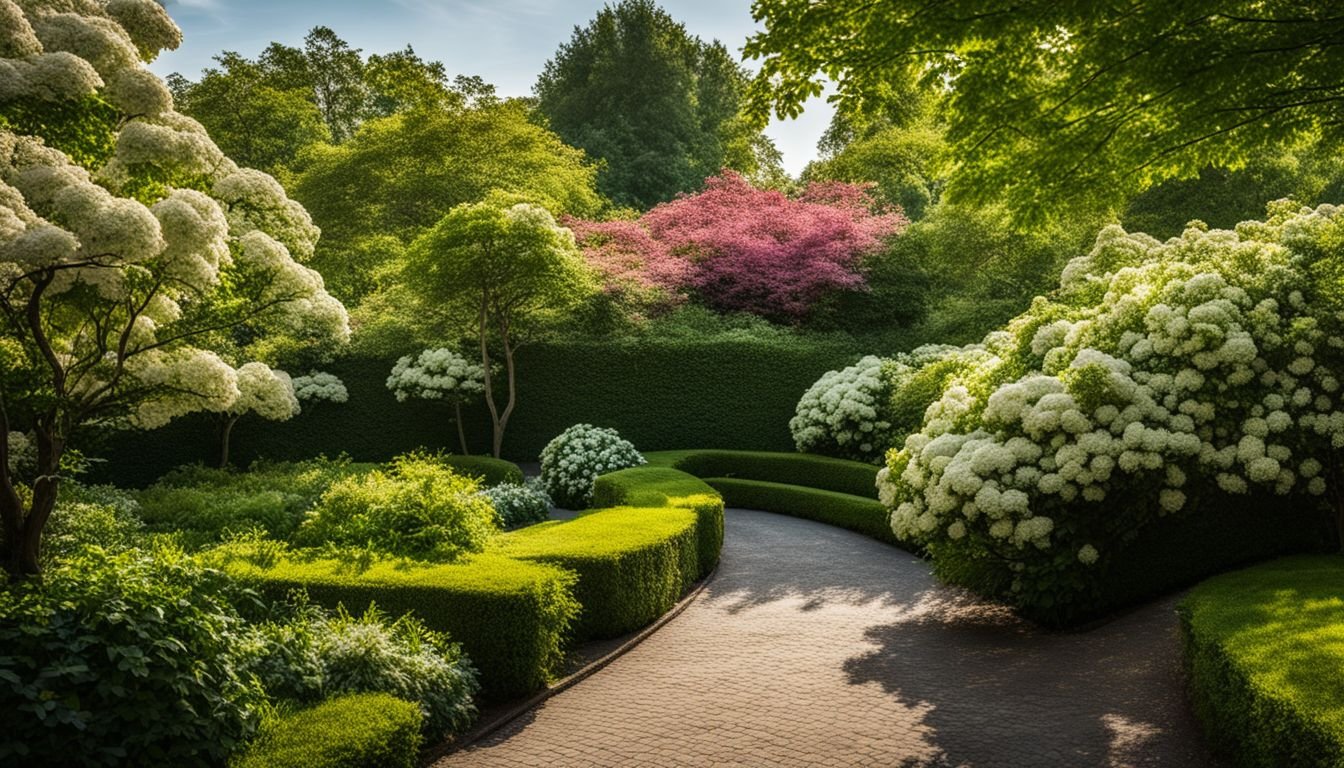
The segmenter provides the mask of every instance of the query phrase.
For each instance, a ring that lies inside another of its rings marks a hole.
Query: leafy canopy
[[[805,99],[822,91],[818,73],[838,82],[841,108],[853,112],[892,83],[915,83],[946,94],[945,114],[953,147],[963,166],[947,190],[953,198],[981,202],[1006,193],[1019,217],[1047,216],[1062,203],[1111,205],[1159,180],[1192,175],[1208,165],[1237,166],[1261,152],[1317,133],[1338,140],[1344,96],[1338,74],[1344,63],[1344,18],[1333,5],[1289,0],[1227,0],[1172,3],[1153,0],[1117,5],[1039,0],[1008,4],[977,0],[932,4],[899,0],[859,4],[829,0],[756,0],[752,13],[767,29],[750,39],[745,53],[763,62],[750,94],[753,114],[797,115]]]

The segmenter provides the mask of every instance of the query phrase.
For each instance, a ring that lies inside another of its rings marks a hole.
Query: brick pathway
[[[609,667],[553,698],[475,746],[441,761],[435,768],[490,766],[1211,766],[1182,694],[1173,599],[1163,600],[1087,633],[1049,635],[1015,619],[1007,612],[935,583],[926,564],[898,550],[841,529],[764,512],[729,510],[722,565],[712,584],[684,613]]]

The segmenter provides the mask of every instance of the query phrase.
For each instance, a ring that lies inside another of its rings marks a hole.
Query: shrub
[[[242,622],[222,594],[222,574],[201,568],[179,551],[110,553],[89,547],[48,570],[42,579],[13,583],[0,590],[0,707],[7,714],[6,737],[0,744],[0,758],[30,765],[196,765],[220,762],[254,733],[266,700],[259,686],[239,675],[233,651]]]
[[[569,509],[582,509],[590,503],[594,478],[604,473],[644,464],[645,460],[631,443],[621,438],[615,430],[595,427],[589,424],[578,424],[567,429],[547,444],[541,453],[541,478],[547,492],[558,506]]]
[[[593,505],[598,508],[623,507],[642,507],[651,508],[672,507],[690,509],[697,514],[697,542],[699,569],[696,578],[706,577],[718,563],[724,535],[724,501],[714,489],[690,474],[666,467],[640,466],[598,476],[594,484]]]
[[[1344,219],[1333,206],[1293,213],[1278,205],[1267,222],[1244,222],[1234,231],[1209,231],[1196,224],[1166,243],[1111,227],[1102,231],[1091,253],[1068,263],[1056,293],[984,340],[975,363],[949,376],[939,397],[927,408],[922,428],[891,455],[883,481],[896,533],[926,543],[942,573],[977,574],[971,586],[1009,599],[1041,620],[1064,623],[1078,617],[1101,590],[1109,563],[1155,521],[1170,515],[1209,514],[1257,493],[1278,495],[1307,509],[1320,509],[1338,470],[1332,458],[1344,444],[1344,412],[1337,410],[1344,318],[1338,311],[1338,248],[1344,240]]]
[[[349,477],[334,482],[309,512],[295,539],[309,545],[328,543],[366,547],[379,552],[442,561],[451,560],[467,552],[480,552],[496,530],[494,509],[478,494],[479,485],[475,480],[458,475],[436,458],[422,454],[409,454],[393,460],[389,473],[378,469],[358,477]]]
[[[487,456],[446,454],[435,457],[440,461],[460,474],[478,479],[482,485],[489,487],[507,484],[520,485],[524,483],[524,474],[516,463]]]
[[[883,369],[889,366],[876,356],[867,356],[847,368],[826,373],[804,393],[788,426],[799,451],[836,456],[874,463],[879,462],[892,441],[891,424],[884,414],[890,394],[890,383]]]
[[[525,562],[489,553],[471,556],[449,565],[375,559],[364,567],[334,558],[304,559],[292,553],[271,552],[259,558],[242,546],[226,545],[208,553],[208,558],[232,575],[253,584],[272,599],[284,599],[292,590],[303,589],[318,604],[334,608],[341,604],[351,611],[364,611],[371,603],[394,615],[411,612],[430,629],[444,632],[460,644],[478,671],[483,696],[496,700],[524,695],[548,683],[563,668],[563,641],[580,609],[571,592],[576,577],[570,572],[540,563]]]
[[[143,525],[138,514],[138,506],[130,494],[110,486],[83,486],[69,482],[62,489],[57,508],[46,527],[41,554],[45,564],[53,564],[73,555],[89,545],[97,545],[110,552],[124,551],[139,542],[143,532]]]
[[[830,457],[803,454],[748,451],[704,450],[654,452],[647,455],[651,465],[675,468],[698,477],[739,478],[795,485],[875,499],[877,495],[876,479],[879,471],[874,465]]]
[[[699,574],[697,513],[684,509],[618,508],[590,512],[572,520],[541,523],[500,537],[497,551],[510,557],[554,564],[579,574],[573,591],[582,609],[574,634],[579,639],[615,637],[646,625],[670,609]]]
[[[262,623],[249,627],[242,644],[242,670],[256,675],[270,696],[308,703],[330,696],[350,693],[383,692],[417,704],[422,711],[425,734],[432,739],[466,730],[477,713],[471,697],[478,691],[475,671],[456,644],[450,643],[446,635],[428,630],[410,614],[390,622],[372,605],[358,619],[341,609],[333,615],[306,606],[288,621]]]
[[[734,478],[707,478],[706,482],[721,494],[727,506],[762,510],[816,521],[857,532],[884,542],[910,549],[916,548],[895,536],[889,522],[889,510],[877,500],[852,495],[786,484]]]
[[[483,493],[497,512],[505,528],[516,528],[548,520],[552,502],[539,482],[530,482],[525,485],[505,484],[486,489]]]
[[[1344,762],[1344,681],[1337,672],[1344,663],[1344,604],[1339,587],[1344,581],[1344,557],[1331,555],[1287,558],[1211,579],[1192,590],[1180,606],[1181,629],[1192,701],[1213,746],[1244,766],[1337,766]]]
[[[231,763],[232,768],[415,768],[418,764],[421,735],[421,713],[419,707],[386,694],[367,693],[340,696],[309,708],[288,712],[269,719],[263,725],[258,737],[245,753]]]

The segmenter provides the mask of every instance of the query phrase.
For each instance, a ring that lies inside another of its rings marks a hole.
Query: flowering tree
[[[155,427],[191,411],[226,412],[241,398],[239,370],[223,358],[269,356],[284,345],[326,345],[348,337],[346,310],[325,291],[321,277],[300,262],[311,254],[318,234],[305,212],[267,175],[239,168],[219,151],[199,124],[175,112],[165,84],[141,65],[162,49],[177,46],[181,33],[154,0],[118,0],[54,5],[0,1],[0,316],[0,433],[18,425],[31,430],[36,448],[36,481],[22,493],[0,454],[0,516],[3,520],[4,568],[17,576],[37,573],[41,533],[57,501],[60,459],[79,428],[93,422]]]
[[[676,255],[667,244],[654,238],[646,227],[633,220],[588,221],[565,216],[561,222],[572,231],[585,259],[601,276],[605,292],[632,314],[655,313],[672,307],[682,302],[694,270],[691,262]]]
[[[238,368],[235,372],[238,395],[230,406],[222,413],[220,467],[227,467],[229,462],[231,432],[238,420],[245,415],[252,413],[271,421],[286,421],[299,413],[300,407],[291,378],[284,371],[274,370],[260,362],[250,362]]]
[[[469,455],[460,408],[485,392],[485,375],[483,367],[470,361],[448,348],[425,349],[417,356],[404,356],[397,361],[386,382],[387,387],[393,392],[399,402],[412,398],[450,402],[454,408],[454,416],[462,455]]]
[[[1195,507],[1198,514],[1213,514],[1225,497],[1264,493],[1294,499],[1301,508],[1330,507],[1344,532],[1344,420],[1339,373],[1344,362],[1344,295],[1339,247],[1344,241],[1344,211],[1330,206],[1298,211],[1278,205],[1267,222],[1243,222],[1234,231],[1208,230],[1197,223],[1167,243],[1112,227],[1102,231],[1092,252],[1067,264],[1059,290],[977,346],[936,357],[945,374],[920,428],[892,453],[878,483],[897,534],[927,544],[936,561],[976,562],[996,571],[1012,600],[1061,614],[1088,597],[1116,553],[1151,521]]]
[[[492,454],[499,458],[505,429],[517,402],[515,351],[528,335],[542,331],[595,291],[594,278],[577,250],[571,231],[559,225],[545,208],[496,192],[480,203],[458,205],[412,244],[402,265],[425,313],[433,313],[444,325],[471,328],[479,345],[484,398],[493,422]],[[496,378],[492,363],[496,352],[502,357],[507,395],[502,405],[496,401]]]
[[[778,321],[797,322],[806,318],[818,300],[833,292],[863,289],[862,260],[880,249],[885,238],[900,232],[907,220],[898,212],[872,213],[872,202],[864,187],[836,182],[810,186],[799,199],[791,199],[779,191],[757,189],[735,172],[726,171],[720,176],[707,179],[704,192],[682,197],[654,208],[641,219],[654,238],[694,264],[691,283],[705,303],[719,310],[749,312]]]
[[[323,402],[344,403],[348,401],[349,396],[348,391],[343,381],[335,375],[327,372],[313,371],[306,375],[293,377],[292,381],[295,397],[301,402]]]

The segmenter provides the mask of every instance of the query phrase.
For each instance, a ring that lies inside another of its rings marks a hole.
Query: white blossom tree
[[[399,402],[412,398],[447,402],[453,404],[455,421],[462,455],[469,455],[462,418],[462,406],[481,396],[485,390],[485,372],[482,366],[447,348],[424,349],[418,356],[404,356],[396,362],[386,383]]]
[[[305,212],[267,175],[235,166],[194,120],[174,112],[166,86],[142,64],[180,41],[180,32],[162,7],[151,0],[0,0],[0,329],[0,432],[31,431],[36,448],[36,480],[24,490],[9,472],[8,455],[0,455],[0,498],[5,568],[12,576],[36,575],[42,531],[56,504],[61,457],[80,428],[95,423],[155,427],[190,411],[228,412],[242,397],[240,385],[240,358],[270,358],[285,345],[319,346],[342,342],[349,334],[346,311],[325,289],[321,276],[301,263],[311,254],[318,232]]]
[[[260,362],[248,362],[234,371],[239,392],[233,403],[222,413],[220,467],[227,467],[229,463],[231,435],[233,428],[240,418],[248,414],[254,414],[272,421],[286,421],[300,413],[300,406],[292,379],[285,372],[273,369]]]

